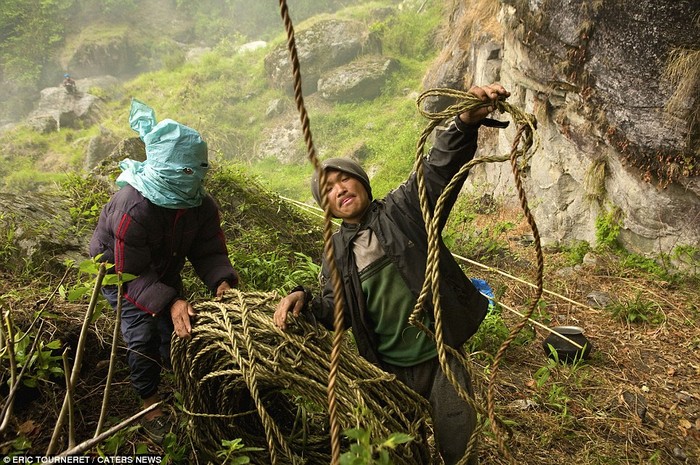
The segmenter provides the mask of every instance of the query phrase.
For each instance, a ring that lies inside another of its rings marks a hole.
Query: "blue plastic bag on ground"
[[[493,290],[485,280],[477,278],[471,278],[472,283],[481,294],[487,297],[489,301],[489,305],[488,310],[489,312],[493,310],[495,303],[495,296]]]

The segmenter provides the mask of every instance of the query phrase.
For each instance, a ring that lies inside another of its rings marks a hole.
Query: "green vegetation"
[[[131,66],[133,71],[173,65],[173,56],[166,55],[175,51],[184,37],[197,37],[197,41],[211,47],[233,36],[245,40],[266,40],[283,30],[277,3],[242,0],[207,0],[196,2],[176,1],[174,10],[170,4],[166,7],[159,3],[144,4],[130,0],[86,0],[82,1],[34,0],[5,0],[0,11],[0,95],[4,103],[0,117],[22,115],[31,109],[32,96],[43,87],[55,85],[56,79],[70,63],[77,44],[84,38],[109,40],[116,35],[128,34],[130,52],[139,51],[139,56]],[[297,23],[316,14],[336,11],[346,3],[338,0],[294,0],[289,7],[293,19]]]
[[[693,275],[697,275],[700,268],[700,248],[692,246],[678,246],[673,251],[670,258],[674,260],[681,266],[681,268]]]
[[[663,323],[666,318],[660,305],[655,302],[646,300],[639,291],[632,300],[616,302],[606,308],[614,318],[627,323],[648,323],[657,325]]]
[[[511,219],[498,221],[493,215],[499,206],[493,201],[487,201],[467,195],[461,195],[455,204],[444,229],[442,235],[446,245],[455,253],[483,263],[496,263],[509,256],[509,245],[507,239],[508,234],[514,229],[516,224]],[[480,215],[487,216],[488,222],[477,221]]]
[[[467,343],[467,351],[470,353],[478,352],[487,354],[491,357],[495,355],[498,349],[508,336],[509,329],[504,320],[502,314],[502,306],[496,305],[494,309],[486,315],[476,334],[471,337]]]
[[[278,2],[253,2],[245,0],[205,0],[197,2],[191,2],[184,0],[176,0],[177,8],[185,15],[195,21],[195,33],[197,37],[209,38],[209,44],[213,45],[223,38],[237,34],[253,40],[260,39],[266,39],[281,28],[281,23]],[[345,2],[338,0],[293,0],[288,3],[290,14],[295,24],[316,14],[335,11],[345,6]]]
[[[94,178],[83,176],[76,174],[68,174],[61,184],[61,188],[70,201],[69,213],[77,233],[90,234],[96,225],[102,208],[109,199],[110,194],[105,183],[97,183]]]
[[[41,78],[43,66],[62,40],[69,16],[73,1],[39,0],[4,0],[0,10],[0,78],[2,79],[3,89],[0,94],[8,98],[4,105],[8,112],[12,107],[18,115],[30,108],[21,96],[35,89]]]
[[[47,383],[52,383],[63,378],[63,370],[62,359],[60,355],[54,355],[55,351],[61,348],[62,344],[60,340],[52,340],[46,343],[40,340],[35,348],[33,344],[37,334],[23,333],[21,330],[14,334],[14,341],[12,349],[17,368],[26,370],[21,382],[28,387],[37,387],[38,383],[42,382]],[[9,359],[9,350],[3,355],[3,359]]]
[[[539,368],[533,375],[535,394],[535,400],[544,407],[554,412],[561,422],[566,425],[574,421],[571,415],[570,406],[578,399],[574,399],[574,391],[585,388],[589,377],[589,371],[583,359],[577,358],[568,363],[563,363],[558,359],[557,352],[550,346],[552,357],[548,358],[546,364]]]
[[[299,200],[309,200],[308,178],[311,168],[305,159],[303,142],[298,145],[299,162],[288,164],[254,158],[254,149],[270,130],[296,116],[291,96],[269,87],[262,60],[272,46],[240,55],[234,51],[246,38],[241,35],[226,35],[198,62],[185,63],[183,55],[170,47],[160,51],[166,70],[142,74],[122,87],[99,90],[103,105],[100,126],[121,139],[135,136],[127,124],[130,97],[138,98],[154,108],[158,119],[172,118],[200,130],[209,144],[210,152],[226,162],[243,165],[267,187]],[[310,97],[307,102],[315,144],[321,157],[347,155],[360,150],[368,169],[373,171],[375,195],[381,196],[406,178],[413,164],[416,141],[425,123],[417,113],[414,98],[409,98],[408,93],[420,90],[420,81],[426,67],[436,52],[432,39],[440,17],[441,6],[434,1],[419,14],[417,5],[377,23],[371,12],[381,4],[355,5],[343,14],[372,24],[378,38],[384,42],[384,52],[398,60],[399,68],[385,87],[381,96],[373,101],[332,105]],[[80,171],[89,140],[99,131],[96,126],[82,129],[66,129],[44,135],[21,127],[0,135],[0,152],[11,155],[0,170],[0,189],[35,189],[61,179],[65,172]],[[267,107],[274,98],[286,101],[289,112],[284,121],[264,116]],[[110,35],[123,33],[123,26],[114,25],[99,34],[107,40]],[[181,8],[192,9],[195,16],[207,10],[205,5],[187,6]],[[283,43],[283,28],[279,28],[271,44]],[[234,11],[240,2],[230,1],[219,6]],[[303,2],[294,6],[294,12],[305,11]],[[332,2],[314,8],[333,8]]]
[[[621,212],[619,208],[613,206],[609,211],[600,213],[595,222],[596,232],[596,246],[604,248],[608,248],[616,251],[619,247],[618,239],[622,224]]]
[[[243,444],[241,439],[238,438],[231,441],[227,440],[222,440],[222,449],[218,452],[217,457],[222,459],[222,464],[241,465],[250,463],[250,458],[244,454],[247,452],[258,451],[262,449],[255,447],[248,447]]]
[[[362,428],[353,428],[344,431],[344,434],[350,439],[356,440],[350,446],[350,450],[341,455],[340,460],[340,465],[391,465],[392,462],[390,458],[389,451],[395,449],[398,445],[410,442],[413,438],[409,435],[402,433],[393,433],[386,439],[373,444],[370,432]]]
[[[571,266],[582,263],[585,256],[591,249],[591,247],[589,243],[585,241],[577,241],[567,247],[565,253],[567,257],[567,263]]]

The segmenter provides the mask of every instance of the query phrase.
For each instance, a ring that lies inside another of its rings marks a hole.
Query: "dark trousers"
[[[467,448],[471,436],[476,426],[476,414],[470,405],[459,397],[458,393],[444,374],[436,357],[421,364],[409,367],[400,367],[383,363],[384,370],[396,375],[399,380],[428,400],[430,405],[437,447],[446,465],[454,465],[462,458]],[[473,397],[473,389],[469,373],[460,361],[448,354],[448,363],[459,384]],[[468,462],[469,465],[476,465],[478,461],[477,453],[473,453]]]
[[[162,365],[170,367],[170,342],[174,329],[168,308],[155,316],[140,309],[126,299],[122,299],[121,328],[122,335],[127,345],[127,360],[131,373],[131,382],[133,387],[142,399],[150,397],[157,393],[160,380]],[[102,291],[105,298],[116,311],[117,306],[118,292],[116,286],[105,286]]]

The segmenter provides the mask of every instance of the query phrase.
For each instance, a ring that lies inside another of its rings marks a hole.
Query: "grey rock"
[[[265,113],[267,118],[270,118],[282,114],[286,110],[287,106],[286,101],[282,99],[275,99],[269,102]]]
[[[303,71],[302,82],[302,89],[305,94],[314,93],[317,89],[317,83],[322,73],[352,61],[361,53],[369,38],[369,31],[363,23],[350,20],[326,19],[315,23],[306,29],[296,31],[295,38],[298,58]],[[264,66],[271,85],[276,88],[284,89],[291,94],[293,90],[292,71],[286,42],[274,48],[264,59]]]
[[[646,399],[642,395],[629,391],[624,391],[622,394],[622,400],[624,404],[628,409],[639,417],[643,421],[645,420],[647,411],[647,403]]]
[[[99,114],[100,100],[95,96],[85,92],[85,82],[77,85],[77,93],[69,93],[62,87],[54,87],[43,89],[40,94],[40,99],[36,108],[28,117],[31,127],[40,132],[45,132],[52,129],[59,130],[66,127],[76,128],[93,124],[99,121]],[[49,123],[50,119],[54,119],[54,123]]]
[[[679,179],[662,188],[639,167],[665,153],[697,153],[697,146],[691,146],[688,122],[666,112],[665,106],[674,90],[663,76],[666,58],[674,48],[697,48],[700,43],[700,30],[694,22],[700,12],[699,2],[685,1],[659,3],[652,0],[627,0],[591,4],[567,0],[555,0],[546,2],[505,2],[499,17],[504,33],[502,42],[486,34],[474,34],[464,17],[470,13],[468,4],[456,1],[450,14],[451,27],[455,27],[439,58],[424,80],[424,88],[448,87],[466,90],[470,84],[483,85],[496,78],[511,92],[508,102],[537,117],[540,147],[523,171],[523,184],[544,245],[570,245],[580,240],[596,245],[596,219],[614,208],[621,212],[619,242],[627,250],[648,257],[672,253],[680,246],[700,247],[700,179],[696,176]],[[473,168],[464,188],[476,195],[488,192],[515,207],[518,202],[510,166],[506,163],[485,163]],[[516,128],[512,127],[483,137],[477,155],[509,154]],[[610,128],[636,147],[628,153],[608,132]],[[676,266],[695,273],[699,267],[690,260],[672,262]],[[595,167],[603,165],[605,174],[598,179],[590,175]],[[577,62],[571,52],[576,50],[586,53]],[[427,102],[439,109],[444,103]]]
[[[612,304],[613,300],[611,296],[608,293],[600,291],[592,291],[586,296],[586,300],[588,305],[594,308],[604,308]]]
[[[364,57],[346,65],[338,67],[322,75],[318,82],[318,91],[324,99],[332,101],[348,102],[374,99],[380,95],[382,87],[390,76],[398,67],[398,63],[394,59],[378,56]]]
[[[275,127],[263,135],[263,140],[259,143],[256,154],[258,158],[274,157],[282,163],[291,163],[303,161],[305,154],[301,147],[301,142],[303,135],[300,121],[296,114],[287,121]]]
[[[87,237],[75,234],[69,212],[71,207],[68,200],[61,196],[37,193],[27,195],[5,192],[0,195],[0,207],[3,213],[0,217],[0,231],[6,237],[11,238],[13,247],[8,247],[6,253],[15,254],[11,257],[5,256],[3,261],[9,267],[13,262],[17,268],[7,271],[20,273],[26,265],[48,272],[62,272],[65,268],[65,259],[80,262],[87,258]]]

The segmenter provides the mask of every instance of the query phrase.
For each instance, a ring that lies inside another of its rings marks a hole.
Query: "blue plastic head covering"
[[[71,76],[68,74],[64,74],[64,78],[67,78]]]
[[[153,203],[159,206],[174,209],[189,208],[200,206],[206,194],[202,184],[209,167],[207,146],[197,131],[170,119],[166,119],[157,124],[154,110],[136,99],[132,99],[129,121],[132,129],[138,132],[145,144],[147,160],[143,162],[126,159],[119,164],[123,171],[116,181],[120,188],[127,184],[132,186]]]

